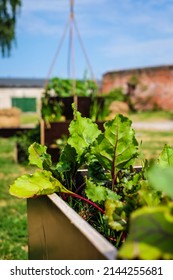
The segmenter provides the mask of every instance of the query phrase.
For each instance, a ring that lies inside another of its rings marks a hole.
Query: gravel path
[[[146,130],[150,130],[167,131],[173,131],[173,121],[164,121],[160,122],[133,122],[132,126],[133,126],[134,129]]]

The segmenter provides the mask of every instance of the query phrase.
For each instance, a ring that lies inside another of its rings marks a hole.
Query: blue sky
[[[173,0],[75,0],[75,18],[91,67],[96,78],[99,80],[106,71],[129,69],[139,67],[173,64]],[[2,58],[0,55],[0,77],[16,77],[39,78],[47,78],[56,51],[60,43],[69,16],[70,6],[70,0],[22,0],[23,4],[17,20],[17,27],[16,31],[17,45],[13,47],[10,58]],[[69,26],[61,48],[52,70],[50,76],[58,76],[64,78],[69,77],[82,78],[87,73],[88,78],[92,77],[92,72],[81,47],[79,41],[75,28],[73,26],[74,36],[74,55],[73,64],[74,70],[69,73],[68,66],[70,31],[70,26]]]

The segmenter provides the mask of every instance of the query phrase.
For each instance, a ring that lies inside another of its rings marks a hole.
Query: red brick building
[[[115,88],[120,87],[122,88],[125,94],[130,93],[132,100],[135,105],[136,109],[148,110],[149,109],[160,109],[169,110],[169,111],[173,110],[173,65],[166,66],[150,67],[135,69],[125,70],[108,72],[103,75],[102,82],[102,92],[107,93]]]

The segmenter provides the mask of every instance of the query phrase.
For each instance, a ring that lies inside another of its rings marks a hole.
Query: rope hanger
[[[72,83],[73,81],[72,88],[74,102],[76,105],[76,110],[78,107],[78,102],[76,94],[76,90],[75,71],[75,61],[74,40],[74,31],[75,29],[79,42],[80,46],[82,50],[90,71],[91,73],[92,78],[96,85],[98,86],[97,82],[96,80],[88,57],[83,43],[80,34],[74,14],[74,0],[70,0],[70,13],[66,23],[65,26],[63,33],[57,48],[51,64],[45,81],[44,88],[46,90],[50,77],[51,74],[54,67],[59,54],[65,38],[68,28],[70,29],[69,36],[68,65],[69,73],[70,75],[70,64],[72,64]],[[45,138],[45,124],[42,118],[41,117],[40,124],[40,136],[41,144],[43,144],[44,146]]]
[[[95,78],[93,70],[83,43],[76,20],[75,21],[74,6],[74,0],[70,0],[70,13],[68,18],[58,46],[55,53],[53,60],[50,66],[44,87],[46,89],[50,76],[54,67],[59,54],[65,38],[68,29],[69,27],[69,41],[68,60],[68,75],[71,76],[73,83],[72,87],[73,96],[75,96],[76,81],[75,80],[75,59],[74,40],[74,31],[76,32],[79,43],[84,55],[87,64],[91,74],[92,78],[97,86],[97,82]]]

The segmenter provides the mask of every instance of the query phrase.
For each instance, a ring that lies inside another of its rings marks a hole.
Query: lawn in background
[[[8,260],[27,259],[27,237],[27,227],[26,204],[26,200],[18,199],[9,195],[9,185],[14,181],[16,177],[26,172],[26,168],[20,165],[15,162],[15,139],[4,139],[0,138],[0,260]]]
[[[173,131],[159,131],[151,130],[153,131],[142,130],[135,130],[136,132],[136,138],[139,144],[139,149],[141,156],[140,155],[138,162],[135,164],[139,165],[144,159],[150,160],[153,159],[157,159],[162,151],[165,144],[167,144],[173,147]]]

